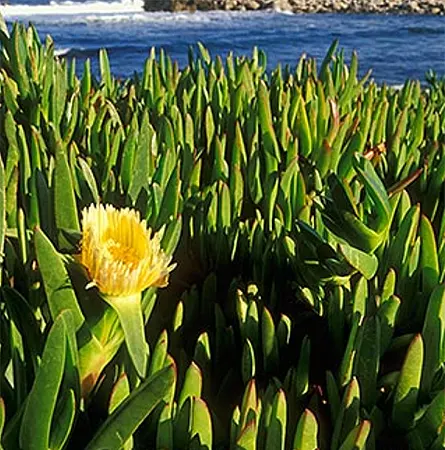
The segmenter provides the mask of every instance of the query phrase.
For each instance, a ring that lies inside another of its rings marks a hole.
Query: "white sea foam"
[[[100,1],[89,1],[80,3],[71,1],[64,1],[60,2],[52,1],[47,5],[9,4],[0,6],[0,12],[6,20],[11,20],[24,18],[35,19],[39,20],[42,16],[46,17],[57,16],[81,16],[95,14],[113,15],[114,14],[130,14],[141,13],[143,10],[143,0],[123,0],[110,2]]]
[[[56,48],[54,52],[55,56],[64,56],[69,53],[72,49],[71,47],[63,47],[59,48]]]
[[[43,23],[50,24],[71,23],[92,23],[103,22],[107,23],[136,22],[162,23],[169,22],[206,23],[225,21],[242,18],[248,19],[270,13],[270,11],[253,12],[221,11],[197,12],[193,13],[147,12],[143,11],[143,0],[99,1],[74,2],[75,1],[53,1],[45,5],[30,5],[26,4],[14,5],[0,5],[0,12],[6,20],[13,21],[17,20],[24,21],[31,21],[36,24]],[[271,12],[277,14],[283,14],[278,12]]]

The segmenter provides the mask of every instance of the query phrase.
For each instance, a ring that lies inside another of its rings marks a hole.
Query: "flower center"
[[[133,248],[116,241],[112,239],[108,239],[105,244],[106,249],[110,255],[112,259],[120,261],[126,265],[131,269],[133,269],[139,264],[141,259],[136,250]]]

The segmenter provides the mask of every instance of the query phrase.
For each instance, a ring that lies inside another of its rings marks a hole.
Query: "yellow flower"
[[[152,235],[151,230],[147,229],[145,220],[140,220],[139,212],[127,208],[118,210],[111,205],[91,205],[82,211],[82,233],[80,262],[86,267],[93,284],[97,286],[101,293],[109,296],[118,297],[134,295],[151,286],[164,287],[168,284],[168,278],[175,265],[169,265],[171,258],[162,251],[158,235]]]

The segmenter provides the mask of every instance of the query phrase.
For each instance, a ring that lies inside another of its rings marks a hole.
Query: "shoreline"
[[[271,10],[295,13],[329,13],[392,14],[404,15],[408,14],[427,15],[438,15],[445,16],[445,0],[144,0],[144,11],[161,11],[184,12],[220,10],[221,11],[242,11]]]

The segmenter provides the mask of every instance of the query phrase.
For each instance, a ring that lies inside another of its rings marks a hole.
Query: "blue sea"
[[[249,55],[255,45],[267,53],[269,70],[279,63],[293,67],[303,53],[321,60],[334,39],[338,39],[348,58],[354,49],[358,52],[360,68],[362,75],[372,68],[372,78],[378,82],[401,86],[407,79],[425,79],[426,72],[432,69],[440,76],[445,76],[445,18],[438,16],[423,16],[319,14],[294,14],[268,11],[248,12],[147,13],[143,11],[142,0],[82,1],[10,0],[8,4],[0,6],[0,12],[10,26],[16,20],[26,23],[33,22],[43,39],[48,33],[53,37],[58,54],[68,58],[76,57],[79,67],[86,58],[91,58],[93,70],[97,71],[99,48],[107,48],[113,73],[119,77],[125,77],[141,71],[151,47],[164,48],[170,56],[182,66],[186,64],[188,48],[200,41],[209,49],[212,55],[226,55],[230,50],[239,55]]]

